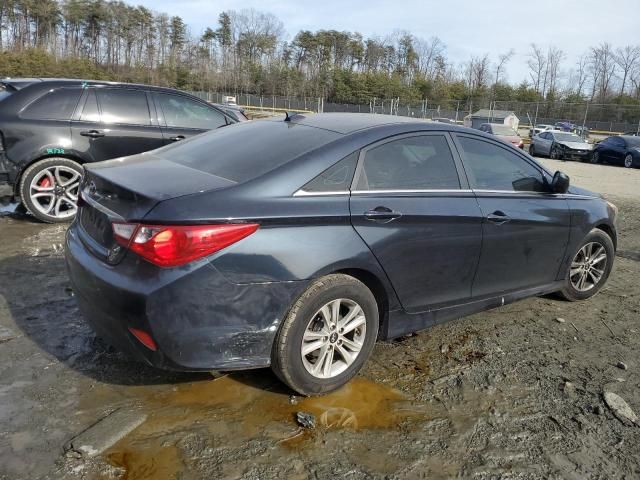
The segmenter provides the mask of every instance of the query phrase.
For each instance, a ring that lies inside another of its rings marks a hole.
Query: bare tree
[[[443,42],[439,38],[434,36],[426,40],[419,38],[415,38],[415,47],[418,57],[418,70],[425,78],[432,79],[435,77],[439,67],[438,62],[438,58],[444,55],[446,48]]]
[[[560,63],[564,57],[564,52],[560,49],[550,45],[547,52],[547,58],[545,72],[545,87],[543,93],[546,97],[550,95],[555,96],[557,89],[557,85],[559,74]]]
[[[622,71],[622,77],[619,95],[623,95],[627,84],[628,77],[633,70],[640,59],[640,46],[631,46],[629,45],[622,48],[618,48],[615,53],[614,58],[615,63],[619,66]]]
[[[593,100],[597,93],[599,101],[604,101],[609,93],[610,89],[611,81],[615,74],[616,66],[613,49],[610,44],[605,42],[596,47],[591,47],[589,55],[589,68],[592,79],[592,89],[591,98]]]
[[[507,64],[512,58],[515,54],[515,50],[511,49],[507,52],[499,55],[498,60],[496,64],[495,75],[493,86],[495,91],[496,84],[498,84],[500,80],[500,76],[504,73],[504,70]]]
[[[531,45],[531,50],[527,64],[534,89],[539,95],[541,92],[540,87],[544,80],[543,78],[546,67],[547,59],[542,49],[533,42]]]

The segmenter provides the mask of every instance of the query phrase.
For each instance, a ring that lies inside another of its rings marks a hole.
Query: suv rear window
[[[341,135],[331,131],[280,121],[259,120],[254,122],[245,122],[211,131],[163,148],[153,153],[158,156],[177,163],[230,180],[240,183],[256,178],[290,161],[306,152],[313,150],[337,138]]]
[[[81,91],[79,88],[60,88],[51,91],[40,97],[28,105],[20,114],[21,118],[52,120],[68,120],[71,118],[79,99]]]

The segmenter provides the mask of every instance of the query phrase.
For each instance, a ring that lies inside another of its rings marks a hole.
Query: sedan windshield
[[[554,137],[556,141],[573,142],[586,143],[584,139],[583,139],[577,135],[569,133],[554,133]]]
[[[514,136],[518,136],[517,132],[510,127],[506,125],[492,125],[492,132],[497,135]]]

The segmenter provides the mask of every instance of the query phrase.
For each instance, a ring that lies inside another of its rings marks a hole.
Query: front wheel
[[[342,386],[355,376],[365,363],[373,348],[377,337],[379,312],[376,301],[372,293],[363,283],[352,277],[341,274],[332,274],[315,281],[294,304],[282,324],[274,342],[272,357],[272,368],[278,377],[295,391],[303,395],[318,395],[332,391]]]
[[[566,274],[564,287],[560,292],[565,299],[572,301],[583,300],[594,296],[605,284],[612,269],[615,252],[613,242],[607,233],[599,229],[593,229],[582,242],[574,256]]]
[[[629,168],[631,168],[633,165],[633,158],[631,154],[627,154],[624,159],[624,167]]]
[[[64,158],[52,157],[34,163],[25,170],[21,177],[19,190],[22,202],[29,212],[41,221],[49,223],[58,223],[72,221],[77,211],[77,206],[80,184],[84,172],[82,166],[75,161]]]
[[[555,146],[552,146],[550,153],[550,158],[553,159],[557,159],[561,160],[563,156],[559,149]]]
[[[533,144],[530,144],[529,149],[529,153],[531,156],[535,156],[535,148]]]

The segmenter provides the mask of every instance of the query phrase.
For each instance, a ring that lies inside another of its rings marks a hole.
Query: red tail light
[[[157,346],[151,335],[144,331],[136,328],[129,327],[128,329],[132,335],[134,335],[144,346],[153,351],[157,351]]]
[[[121,223],[112,223],[114,237],[118,243],[136,253],[153,264],[163,267],[175,267],[212,254],[237,242],[253,233],[259,228],[259,224],[231,224],[179,226],[167,226]]]

